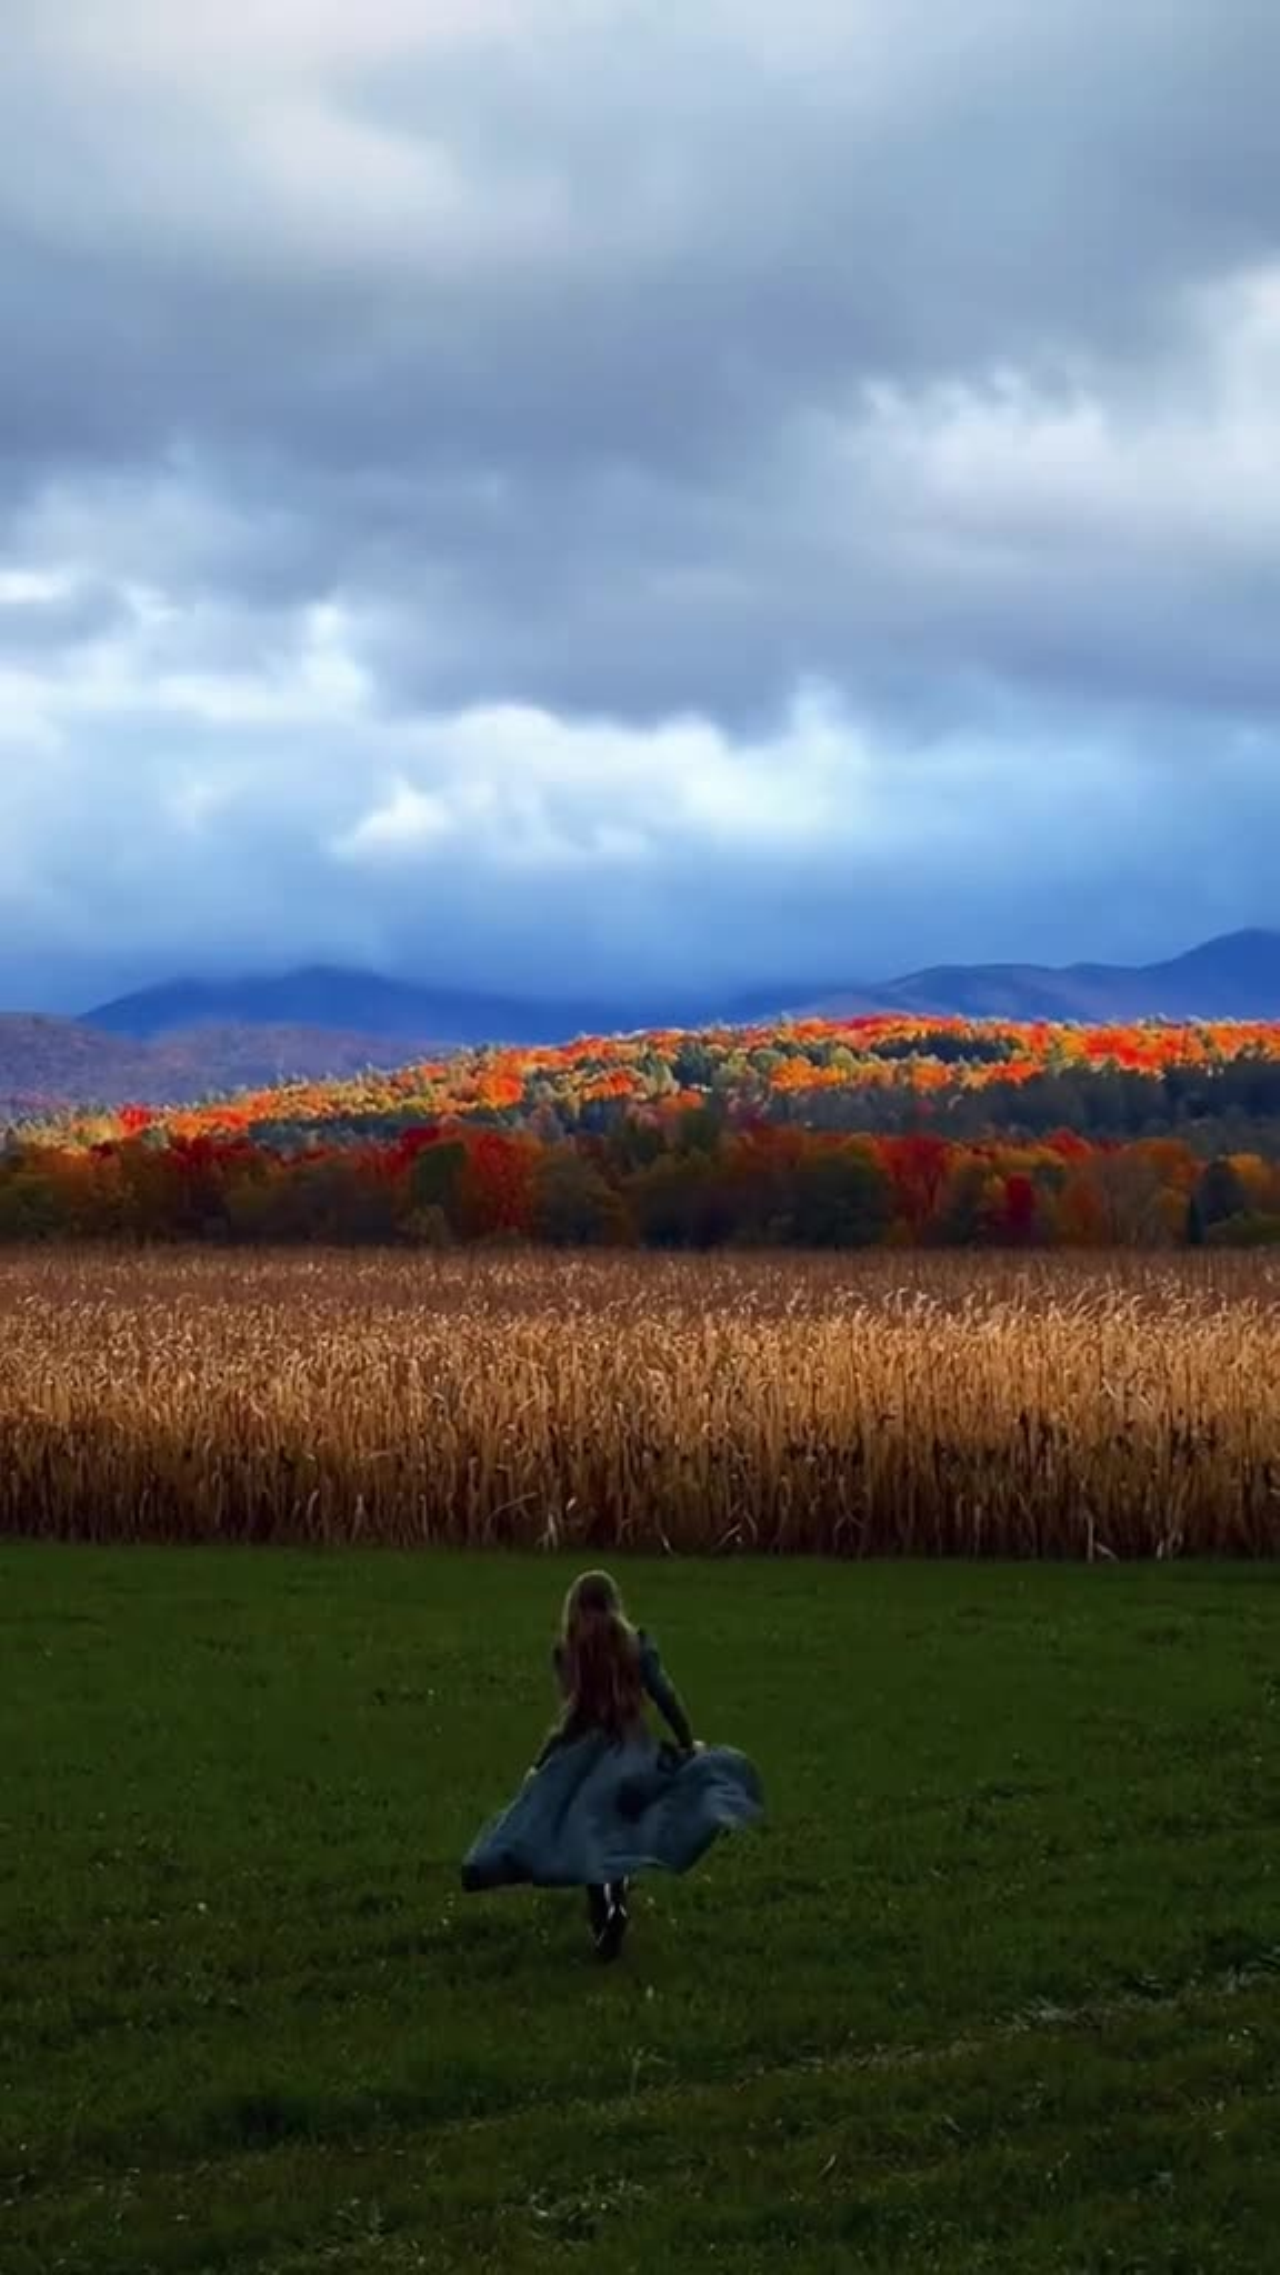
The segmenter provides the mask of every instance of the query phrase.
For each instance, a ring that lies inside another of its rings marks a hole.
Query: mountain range
[[[481,1043],[555,1044],[585,1033],[617,1032],[655,1024],[744,1023],[789,1015],[837,1018],[891,1012],[913,1015],[1107,1023],[1144,1019],[1280,1020],[1280,930],[1251,930],[1217,938],[1169,961],[1137,967],[1085,963],[1062,968],[1022,964],[935,967],[881,983],[826,988],[774,986],[732,999],[628,1005],[525,999],[426,986],[342,968],[313,967],[287,974],[224,980],[175,980],[99,1005],[78,1019],[0,1014],[0,1119],[67,1105],[180,1102],[236,1088],[260,1088],[290,1077],[320,1081]]]
[[[1170,960],[1136,967],[1083,963],[1061,968],[1016,964],[934,967],[870,989],[834,990],[805,999],[814,1014],[834,1017],[872,1010],[1013,1020],[1107,1023],[1146,1019],[1280,1020],[1280,930],[1253,929],[1218,937]]]

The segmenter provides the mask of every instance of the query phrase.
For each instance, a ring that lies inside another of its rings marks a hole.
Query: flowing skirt
[[[521,1884],[549,1887],[597,1886],[633,1878],[650,1869],[682,1874],[696,1864],[719,1835],[757,1822],[764,1808],[759,1775],[744,1755],[728,1747],[709,1747],[688,1756],[644,1736],[619,1743],[595,1731],[556,1750],[525,1781],[515,1798],[479,1835],[461,1866],[464,1889],[480,1891]]]

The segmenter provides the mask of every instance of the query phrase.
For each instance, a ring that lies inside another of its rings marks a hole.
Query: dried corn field
[[[1156,1262],[945,1257],[659,1259],[107,1256],[57,1254],[0,1258],[0,1532],[55,1539],[560,1546],[715,1551],[1084,1556],[1269,1553],[1280,1541],[1280,1264],[1229,1257]]]

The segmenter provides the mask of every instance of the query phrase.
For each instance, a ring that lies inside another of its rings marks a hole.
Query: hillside
[[[392,1068],[405,1058],[410,1044],[379,1035],[289,1026],[229,1025],[170,1031],[151,1044],[68,1019],[14,1014],[0,1016],[0,1121],[18,1121],[61,1110],[118,1107],[127,1103],[179,1106],[226,1093],[296,1081],[343,1080],[369,1068]]]
[[[1231,1119],[1233,1143],[1250,1123],[1280,1133],[1280,1022],[1069,1024],[931,1018],[893,1014],[589,1036],[559,1046],[482,1047],[378,1066],[367,1063],[368,1038],[347,1039],[360,1067],[348,1077],[247,1081],[203,1102],[156,1107],[150,1118],[180,1141],[231,1136],[288,1145],[307,1133],[382,1140],[406,1130],[453,1123],[528,1133],[542,1139],[603,1136],[628,1126],[660,1131],[691,1115],[724,1127],[770,1122],[829,1132],[894,1133],[929,1127],[968,1141],[993,1132],[1147,1138]],[[157,1082],[190,1084],[223,1031],[210,1029],[149,1046],[105,1042],[109,1062],[93,1069],[100,1105],[109,1076],[119,1104],[152,1105]],[[254,1034],[234,1029],[214,1053],[221,1069],[253,1065]],[[111,1116],[64,1117],[66,1135],[91,1125],[94,1141],[112,1135]],[[263,1029],[255,1038],[268,1060],[286,1047],[276,1031]],[[304,1031],[289,1031],[295,1060],[307,1046]]]
[[[0,1014],[0,1119],[18,1120],[57,1104],[121,1103],[135,1096],[159,1099],[176,1094],[159,1083],[159,1066],[148,1067],[136,1047],[71,1020],[33,1015]]]

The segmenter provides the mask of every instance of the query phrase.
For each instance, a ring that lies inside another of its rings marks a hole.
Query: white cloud
[[[74,590],[75,578],[66,571],[0,565],[0,608],[29,608],[59,600]]]
[[[0,256],[11,315],[0,395],[0,823],[4,940],[31,968],[359,955],[421,967],[445,955],[502,984],[709,966],[750,983],[764,966],[837,977],[936,954],[1139,951],[1270,910],[1280,670],[1280,277],[1272,118],[1280,19],[1267,0],[1031,8],[1001,0],[946,14],[924,0],[711,0],[700,10],[633,0],[289,0],[184,12],[157,0],[13,0],[0,88]]]
[[[926,388],[876,383],[846,417],[815,421],[815,485],[830,483],[832,463],[843,464],[847,489],[871,486],[886,511],[962,538],[998,537],[1050,551],[1086,543],[1114,562],[1114,548],[1152,553],[1179,546],[1193,570],[1203,574],[1210,559],[1232,554],[1271,557],[1280,538],[1280,264],[1271,264],[1223,281],[1191,298],[1184,312],[1185,348],[1174,393],[1154,400],[1116,385],[1108,396],[1098,375],[1050,392],[1017,369]]]
[[[333,850],[339,859],[358,864],[403,860],[433,851],[457,831],[459,816],[440,793],[421,789],[400,776],[394,779],[377,804],[334,840]]]

